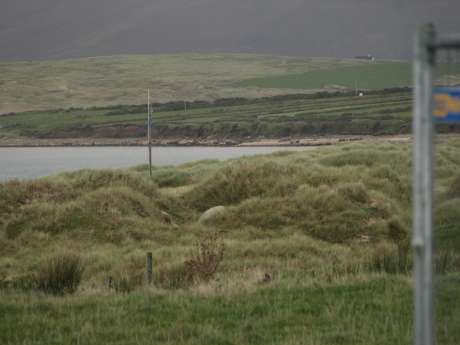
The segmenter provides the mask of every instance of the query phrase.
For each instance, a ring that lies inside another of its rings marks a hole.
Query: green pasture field
[[[337,68],[325,69],[318,69],[298,74],[291,74],[280,76],[269,76],[245,80],[237,85],[247,87],[301,89],[351,89],[364,90],[411,86],[413,82],[412,77],[412,65],[408,62],[379,62],[369,61],[368,63],[355,66],[346,66]],[[460,84],[460,64],[454,64],[449,65],[445,64],[440,66],[437,75],[439,83],[453,83]]]
[[[313,135],[356,134],[369,134],[373,135],[409,133],[411,126],[411,109],[412,103],[410,91],[396,91],[394,92],[379,92],[357,97],[352,94],[329,96],[324,94],[305,96],[283,96],[250,100],[244,99],[234,99],[212,103],[199,102],[188,103],[186,111],[182,102],[167,104],[157,104],[153,106],[153,119],[154,137],[203,137],[210,136],[235,138],[256,137],[275,137]],[[41,138],[64,137],[90,137],[105,136],[100,132],[106,127],[116,128],[115,135],[127,137],[131,134],[123,134],[124,127],[137,126],[138,132],[134,136],[145,136],[146,106],[118,106],[108,108],[76,109],[30,112],[0,116],[0,137],[6,138],[23,137]]]

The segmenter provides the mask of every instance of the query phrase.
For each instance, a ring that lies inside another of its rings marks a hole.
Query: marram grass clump
[[[293,192],[297,187],[298,181],[302,174],[300,167],[289,165],[281,164],[271,161],[249,161],[242,160],[230,163],[220,169],[212,176],[198,184],[184,196],[185,201],[192,207],[202,211],[216,205],[228,205],[237,204],[251,197],[260,196],[274,197],[286,195]]]
[[[2,225],[5,237],[13,240],[24,232],[31,231],[55,234],[67,233],[78,238],[78,234],[89,233],[93,239],[108,240],[107,233],[115,231],[119,233],[116,237],[126,237],[131,229],[136,230],[146,221],[159,226],[166,222],[182,222],[188,215],[181,203],[160,193],[156,184],[139,173],[118,171],[95,171],[86,170],[58,175],[55,180],[48,178],[38,180],[33,182],[9,182],[1,185],[0,191],[8,195],[10,190],[15,190],[13,186],[18,186],[15,194],[8,199],[16,208],[4,206]]]
[[[36,278],[37,284],[37,288],[47,293],[50,293],[55,295],[72,294],[76,292],[81,281],[84,268],[81,258],[79,256],[70,254],[62,254],[49,258],[39,270]]]

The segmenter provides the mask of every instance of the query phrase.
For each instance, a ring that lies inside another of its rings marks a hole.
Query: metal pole
[[[147,126],[148,126],[147,130],[148,142],[148,146],[149,166],[149,174],[151,178],[152,176],[152,164],[151,145],[151,121],[150,102],[150,93],[148,88],[148,122]]]
[[[414,144],[414,179],[413,202],[413,226],[414,270],[415,292],[414,296],[415,310],[415,345],[432,345],[434,341],[433,312],[433,261],[432,218],[433,170],[433,134],[432,111],[432,73],[434,65],[434,52],[433,45],[435,38],[435,31],[433,26],[429,24],[421,27],[417,34],[415,49],[414,74],[414,118],[413,122]]]

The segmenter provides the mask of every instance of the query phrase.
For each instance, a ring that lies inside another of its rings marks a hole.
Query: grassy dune
[[[124,171],[82,171],[26,182],[0,183],[0,341],[5,344],[68,344],[72,343],[167,344],[410,344],[412,322],[410,227],[411,177],[411,147],[407,144],[365,143],[344,145],[301,152],[286,152],[226,161],[204,161],[173,167],[156,168],[151,182],[144,165]],[[436,268],[439,273],[438,331],[443,344],[456,344],[459,338],[460,302],[458,291],[459,253],[460,158],[458,138],[442,138],[438,146],[436,225],[438,244]],[[38,291],[33,281],[50,257],[68,253],[80,254],[84,268],[82,280],[76,295],[60,297],[48,296]],[[187,280],[187,261],[194,257],[196,243],[217,231],[225,246],[223,260],[215,276],[208,280],[201,279]],[[154,259],[154,282],[152,286],[143,285],[145,251],[152,251]],[[218,205],[225,209],[204,221],[198,221],[204,210]],[[109,289],[107,282],[108,276],[124,284],[124,289]]]

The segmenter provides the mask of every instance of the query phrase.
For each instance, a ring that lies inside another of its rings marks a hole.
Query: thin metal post
[[[433,312],[433,268],[432,209],[433,179],[433,137],[432,102],[432,77],[434,65],[434,54],[433,43],[435,39],[435,31],[433,26],[429,24],[421,27],[417,34],[415,49],[414,74],[414,118],[413,122],[414,144],[414,179],[413,202],[413,229],[414,267],[415,292],[414,296],[415,310],[415,345],[432,345],[434,341]]]
[[[148,148],[149,166],[149,174],[151,178],[152,176],[152,164],[151,145],[151,120],[150,101],[150,93],[148,88],[148,119],[147,123],[148,122],[147,126],[148,126],[147,130],[148,142]]]

